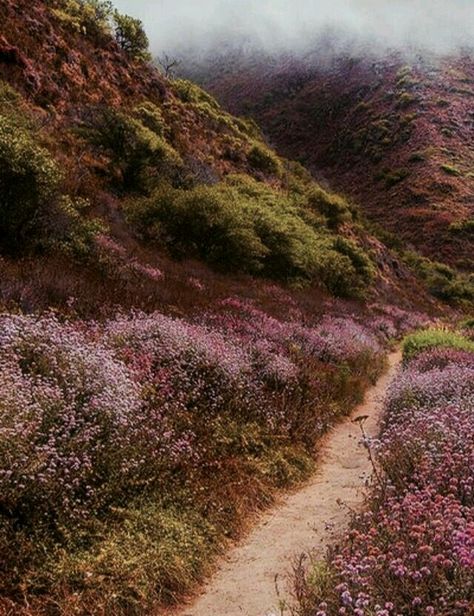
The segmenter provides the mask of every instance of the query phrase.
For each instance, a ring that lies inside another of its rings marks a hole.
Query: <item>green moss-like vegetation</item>
[[[145,239],[166,246],[177,257],[193,255],[221,269],[259,274],[282,280],[303,283],[319,280],[334,294],[340,296],[359,295],[372,278],[373,268],[370,258],[353,242],[331,234],[320,217],[314,215],[310,196],[288,196],[243,176],[230,176],[225,181],[213,186],[201,186],[188,190],[180,190],[165,184],[156,189],[150,197],[135,199],[128,203],[126,211],[128,218]]]
[[[449,231],[455,235],[470,236],[474,236],[474,219],[470,218],[462,221],[451,223],[449,227]]]
[[[280,177],[283,171],[282,162],[276,154],[262,142],[254,142],[247,154],[247,160],[252,169],[267,174],[274,175]]]
[[[407,252],[403,256],[404,260],[411,268],[426,284],[430,292],[436,297],[445,301],[457,303],[470,302],[474,299],[474,280],[472,276],[462,274],[450,267],[442,263],[434,262],[415,253]]]
[[[405,360],[409,360],[425,350],[440,347],[445,347],[474,352],[474,342],[472,342],[460,334],[452,331],[440,329],[429,329],[416,332],[406,337],[403,343],[403,355]]]

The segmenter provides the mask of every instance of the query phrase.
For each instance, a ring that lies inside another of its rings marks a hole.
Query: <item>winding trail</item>
[[[280,614],[279,600],[290,601],[288,574],[291,570],[292,560],[300,554],[314,548],[317,555],[323,555],[335,532],[339,533],[346,527],[349,517],[348,510],[359,507],[363,500],[363,489],[372,471],[366,450],[360,443],[360,427],[352,422],[357,416],[368,415],[363,427],[368,435],[373,436],[377,434],[386,389],[401,361],[401,353],[397,351],[388,356],[388,369],[375,385],[367,391],[364,402],[355,408],[351,416],[333,428],[322,443],[318,470],[309,483],[297,492],[282,498],[273,509],[263,515],[256,526],[243,542],[232,549],[222,560],[217,573],[205,587],[193,603],[180,612],[180,616],[265,616],[269,614]]]

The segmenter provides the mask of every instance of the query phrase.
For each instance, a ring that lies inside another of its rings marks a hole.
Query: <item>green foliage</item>
[[[281,177],[283,170],[281,161],[277,155],[268,147],[263,142],[254,142],[247,154],[247,160],[252,169],[268,174]]]
[[[116,40],[122,49],[135,59],[149,61],[151,58],[149,51],[149,41],[141,21],[128,15],[123,15],[116,10],[113,15],[113,24]]]
[[[48,0],[54,15],[64,24],[76,32],[95,35],[101,34],[110,35],[110,21],[113,15],[113,4],[108,0]]]
[[[229,176],[225,182],[211,186],[202,186],[188,190],[181,190],[165,185],[156,190],[151,197],[131,200],[125,209],[128,218],[146,239],[166,246],[177,257],[193,255],[221,269],[265,275],[277,279],[303,283],[320,279],[332,293],[341,296],[359,295],[372,278],[373,269],[370,260],[355,243],[330,234],[318,218],[313,217],[304,198],[292,198],[244,176]]]
[[[328,227],[336,229],[344,223],[352,221],[353,217],[347,201],[339,195],[333,193],[329,193],[317,185],[308,193],[308,201],[310,206],[314,208],[326,218],[328,222]]]
[[[48,234],[44,243],[48,246],[72,257],[76,260],[86,261],[94,255],[95,241],[97,235],[107,232],[105,226],[97,219],[89,219],[84,213],[90,206],[89,201],[82,199],[74,199],[69,196],[61,196],[57,201],[55,214],[48,226]]]
[[[403,254],[404,260],[417,275],[426,283],[429,290],[434,296],[445,301],[458,303],[461,302],[471,302],[474,298],[474,281],[471,276],[461,274],[445,264],[434,262],[415,253],[411,252],[407,252]]]
[[[454,234],[458,235],[469,236],[474,236],[474,219],[470,218],[462,221],[451,223],[449,227],[449,231]]]
[[[172,81],[172,87],[175,93],[180,100],[185,103],[206,103],[216,110],[220,110],[220,106],[216,99],[209,94],[194,83],[184,79],[176,79]]]
[[[119,171],[124,189],[133,190],[143,189],[146,184],[145,171],[163,172],[173,167],[181,165],[181,158],[168,142],[160,135],[163,129],[157,109],[147,104],[143,104],[135,110],[137,117],[133,117],[123,112],[108,108],[102,111],[95,124],[94,128],[87,133],[90,140],[98,146],[106,150],[111,159],[111,172]]]
[[[33,135],[27,130],[22,128],[15,122],[4,116],[0,116],[0,244],[6,251],[17,251],[36,237],[48,209],[59,193],[61,174],[58,167],[46,150],[37,145]]]
[[[149,101],[144,101],[134,108],[134,116],[147,128],[157,135],[163,137],[167,128],[166,122],[159,107]]]
[[[406,361],[411,359],[420,353],[426,350],[439,347],[445,347],[474,352],[474,342],[469,341],[467,338],[458,333],[452,331],[441,329],[428,329],[417,332],[406,337],[403,343],[403,356]]]
[[[462,176],[462,172],[457,168],[451,165],[447,164],[442,164],[440,167],[442,171],[449,175],[457,177]]]

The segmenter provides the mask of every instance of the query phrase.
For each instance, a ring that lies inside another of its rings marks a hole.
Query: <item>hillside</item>
[[[395,236],[407,247],[415,249],[425,256],[472,273],[474,185],[472,144],[473,128],[472,107],[474,76],[474,62],[470,55],[435,58],[406,59],[400,53],[378,58],[373,54],[330,53],[331,45],[318,48],[301,57],[230,52],[211,54],[199,63],[184,61],[185,71],[203,83],[227,108],[236,113],[248,113],[259,122],[270,139],[283,154],[302,162],[319,178],[324,179],[335,189],[351,196],[370,218]]]
[[[24,170],[36,174],[35,182],[46,184],[44,199],[38,193],[28,210],[12,218],[6,210],[12,224],[0,228],[5,255],[30,256],[34,251],[46,252],[40,272],[37,259],[33,259],[35,294],[24,301],[26,305],[46,305],[74,295],[63,275],[57,282],[57,271],[69,270],[68,280],[74,280],[72,287],[104,287],[103,274],[94,275],[95,266],[120,261],[121,271],[131,267],[133,276],[140,277],[140,267],[147,284],[154,286],[153,270],[171,269],[179,287],[182,276],[168,257],[196,258],[244,273],[262,272],[269,278],[313,279],[324,289],[324,268],[336,259],[342,278],[355,278],[357,245],[373,249],[383,284],[372,287],[394,296],[420,297],[417,284],[402,264],[358,225],[350,225],[352,214],[342,215],[339,243],[323,215],[309,203],[307,195],[317,188],[301,167],[284,161],[267,147],[255,123],[226,114],[211,96],[187,81],[170,81],[130,52],[112,33],[108,4],[55,0],[32,2],[2,2],[0,14],[5,26],[0,45],[0,69],[5,158],[34,153],[35,164],[49,167],[47,177],[41,177],[37,169]],[[226,262],[224,246],[197,246],[197,238],[182,236],[191,228],[184,218],[172,229],[164,202],[172,197],[183,201],[182,217],[190,199],[201,200],[200,236],[220,224],[220,235],[232,235],[235,251]],[[18,301],[18,267],[8,259],[3,262],[6,300]],[[276,202],[283,218],[270,220],[264,207],[260,212],[260,229],[255,228],[256,202]],[[293,244],[292,255],[272,255],[270,244],[279,235]],[[153,216],[139,197],[149,197],[155,191],[161,194]],[[20,129],[24,142],[13,152],[7,136]],[[72,264],[70,254],[89,262],[88,268]],[[220,221],[210,221],[209,207],[219,210]],[[141,291],[128,287],[122,297],[142,295]],[[161,220],[160,238],[149,215]],[[201,185],[209,186],[201,196],[191,192]],[[230,198],[237,205],[229,209],[224,202]],[[331,198],[320,193],[312,201]],[[172,296],[159,305],[174,303]],[[339,289],[341,295],[351,294],[350,290]],[[130,287],[130,280],[121,281],[122,286]],[[244,249],[246,260],[236,253]],[[109,297],[118,293],[108,288]]]
[[[322,437],[357,404],[384,369],[388,351],[401,335],[456,312],[431,295],[400,254],[390,249],[368,223],[355,202],[318,184],[306,169],[272,149],[253,120],[230,115],[212,96],[190,81],[167,78],[151,65],[147,37],[140,21],[120,14],[105,0],[2,0],[0,47],[0,614],[11,616],[134,616],[164,612],[198,588],[230,543],[241,537],[258,511],[270,506],[278,493],[310,477]],[[460,304],[467,299],[456,290],[461,282],[450,270],[442,278]]]

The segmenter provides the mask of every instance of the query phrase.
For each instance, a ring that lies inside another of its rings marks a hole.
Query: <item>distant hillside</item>
[[[474,60],[469,56],[432,60],[420,59],[411,63],[396,55],[382,59],[341,56],[327,60],[323,48],[301,58],[229,54],[212,56],[197,66],[192,62],[184,64],[188,73],[198,79],[233,113],[250,113],[261,125],[281,153],[305,163],[317,177],[325,178],[335,190],[342,191],[354,198],[367,214],[406,245],[415,248],[426,256],[472,272],[474,267],[474,152],[472,145],[474,122],[472,107],[474,96]]]

